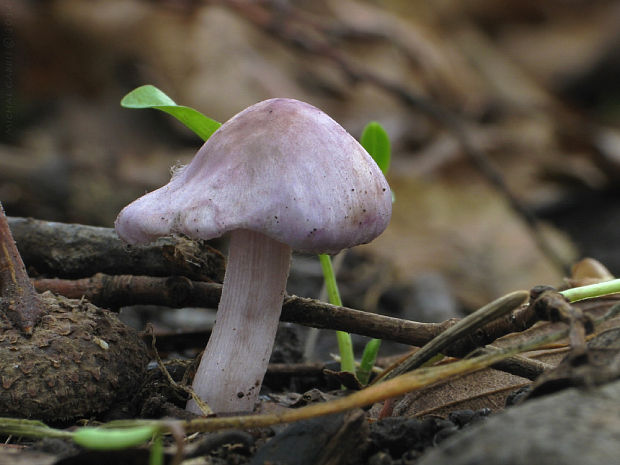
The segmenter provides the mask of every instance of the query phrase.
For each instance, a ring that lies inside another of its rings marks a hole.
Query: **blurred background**
[[[129,90],[144,84],[155,84],[178,103],[194,107],[222,122],[253,103],[276,96],[297,98],[318,106],[358,138],[365,123],[376,119],[387,129],[393,144],[393,162],[388,178],[396,197],[391,225],[381,237],[347,257],[340,279],[351,284],[344,304],[369,309],[419,306],[436,312],[475,308],[506,292],[539,284],[560,284],[569,265],[582,256],[596,257],[614,273],[620,273],[620,201],[618,183],[620,168],[620,2],[598,0],[439,0],[435,1],[273,0],[269,1],[117,0],[1,0],[0,165],[0,199],[9,215],[111,227],[119,210],[133,199],[168,182],[171,165],[189,160],[201,144],[198,138],[168,116],[156,111],[122,109],[118,103]],[[306,272],[320,282],[320,270],[310,263]],[[308,258],[301,257],[298,266],[303,270]]]

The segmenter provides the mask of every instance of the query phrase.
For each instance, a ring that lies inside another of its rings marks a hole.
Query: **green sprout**
[[[337,283],[330,256],[326,254],[319,254],[319,258],[323,274],[329,302],[333,305],[342,307],[342,303]],[[352,341],[350,334],[344,331],[336,331],[337,340],[340,356],[341,371],[346,372],[355,373],[355,365]]]
[[[126,95],[121,101],[121,106],[134,109],[154,108],[165,112],[175,117],[205,141],[220,127],[221,123],[209,118],[191,107],[177,105],[173,100],[162,91],[153,85],[145,85],[135,89]],[[386,132],[378,122],[372,122],[367,125],[362,134],[360,142],[373,158],[384,174],[390,166],[390,142]],[[325,254],[320,254],[319,258],[322,268],[330,303],[338,306],[342,306],[337,284],[330,256]],[[337,330],[337,338],[341,361],[341,370],[355,374],[355,364],[351,337],[349,333]],[[365,349],[357,376],[367,380],[361,384],[366,384],[372,367],[375,362],[380,343],[371,341],[370,348]]]
[[[371,373],[377,358],[381,343],[381,339],[371,338],[365,346],[359,366],[357,370],[356,375],[361,384],[365,386],[369,382]]]

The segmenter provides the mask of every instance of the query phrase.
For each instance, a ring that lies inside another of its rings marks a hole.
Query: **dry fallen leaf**
[[[406,394],[395,406],[393,415],[422,416],[431,414],[444,415],[454,410],[489,408],[494,411],[503,410],[507,396],[519,388],[531,384],[530,380],[493,369],[489,368]],[[608,369],[605,373],[617,373],[617,356],[613,354],[609,355],[610,349],[606,347],[602,349],[591,349],[591,360],[597,363],[596,367],[575,368],[570,364],[565,364],[569,367],[555,376],[559,379],[566,379],[574,370],[582,378],[588,378],[588,370],[602,371],[604,364]],[[497,347],[509,347],[532,340],[543,335],[548,335],[567,326],[563,323],[540,322],[524,332],[510,334],[497,340],[493,345]],[[544,362],[556,368],[571,352],[566,338],[546,347],[521,355]],[[612,299],[594,299],[576,304],[581,310],[595,318],[604,315],[618,300]],[[602,334],[609,335],[617,335],[620,318],[613,318],[599,325],[588,339],[593,340],[600,338]],[[599,373],[597,377],[613,375],[603,375]],[[546,376],[546,371],[541,378]]]

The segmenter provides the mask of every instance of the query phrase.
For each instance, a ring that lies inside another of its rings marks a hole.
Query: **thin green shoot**
[[[616,279],[569,289],[559,292],[571,303],[582,300],[592,298],[605,296],[611,294],[620,293],[620,279]]]
[[[319,260],[321,265],[329,301],[333,305],[342,306],[342,303],[330,256],[326,254],[319,254]],[[337,331],[336,333],[341,361],[341,371],[355,373],[355,365],[353,349],[351,337],[349,333],[342,331]]]
[[[373,338],[366,343],[356,375],[360,383],[364,386],[368,384],[372,370],[374,366],[381,343],[380,339]]]
[[[12,418],[0,417],[0,432],[3,435],[8,436],[38,438],[72,439],[74,433],[70,431],[51,428],[42,422],[37,420],[31,420],[19,418]]]
[[[157,432],[153,438],[153,441],[150,449],[149,460],[149,465],[164,465],[164,458],[163,435],[161,432]]]

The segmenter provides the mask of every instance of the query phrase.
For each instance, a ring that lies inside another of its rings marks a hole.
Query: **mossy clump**
[[[18,329],[14,328],[6,317],[0,313],[0,416],[5,416],[35,419],[55,423],[102,414],[134,396],[144,378],[149,357],[145,346],[137,332],[120,321],[115,314],[84,301],[72,300],[46,292],[41,295],[47,310],[30,337],[24,336]]]

